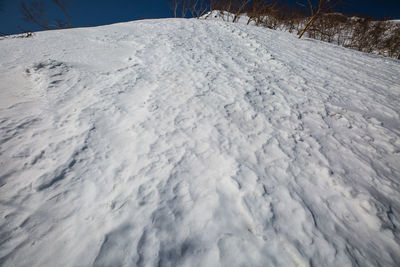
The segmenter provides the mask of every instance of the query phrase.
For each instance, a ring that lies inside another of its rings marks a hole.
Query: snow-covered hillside
[[[290,34],[246,25],[203,20],[166,19],[134,22],[101,27],[36,33],[32,38],[2,39],[0,46],[0,265],[9,266],[350,266],[399,266],[400,259],[400,61],[361,53],[309,39],[299,40]]]

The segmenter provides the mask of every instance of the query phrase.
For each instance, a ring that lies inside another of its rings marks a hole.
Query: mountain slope
[[[0,47],[0,156],[0,264],[8,266],[48,265],[160,266],[352,266],[394,266],[400,263],[399,225],[400,221],[400,119],[400,61],[360,53],[309,39],[299,40],[288,34],[255,27],[214,21],[168,19],[135,22],[92,28],[37,33],[33,38],[0,40]]]

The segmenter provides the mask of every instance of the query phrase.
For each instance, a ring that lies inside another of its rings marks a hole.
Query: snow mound
[[[305,266],[395,266],[400,264],[400,117],[400,61],[361,53],[313,40],[300,40],[289,34],[257,27],[207,20],[166,19],[132,22],[101,27],[36,33],[32,38],[0,40],[0,265],[9,266]]]

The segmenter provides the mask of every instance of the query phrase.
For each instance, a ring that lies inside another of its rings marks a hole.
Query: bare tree
[[[248,18],[247,25],[250,24],[251,21],[253,21],[257,24],[255,25],[259,25],[260,19],[261,18],[260,13],[261,10],[264,6],[265,2],[262,0],[254,0],[251,4],[250,8],[247,14]]]
[[[218,0],[215,6],[215,10],[217,10],[219,14],[219,15],[225,22],[225,15],[228,22],[231,15],[233,3],[234,0]]]
[[[206,19],[214,13],[214,11],[217,11],[218,9],[219,4],[219,0],[209,0],[209,4],[208,2],[209,8],[209,12],[206,16],[205,19]]]
[[[318,4],[317,6],[312,4],[311,0],[307,0],[308,5],[310,12],[310,17],[302,31],[300,32],[298,37],[301,38],[305,32],[309,29],[313,22],[324,12],[326,12],[330,10],[335,6],[339,3],[338,2],[333,0],[319,0]],[[306,4],[305,4],[298,2],[297,3],[307,9]]]
[[[185,18],[187,13],[189,12],[190,6],[190,0],[181,0],[181,17],[184,18]]]
[[[249,18],[247,24],[248,24],[252,21],[254,21],[256,25],[260,25],[261,24],[268,27],[266,24],[267,18],[267,17],[271,17],[279,11],[276,7],[278,2],[274,1],[272,2],[264,0],[253,0],[250,5],[248,9],[247,15]]]
[[[51,0],[55,5],[60,8],[64,15],[65,21],[59,19],[55,19],[53,23],[48,19],[46,12],[45,7],[43,2],[33,1],[29,1],[29,5],[24,2],[21,2],[21,11],[23,18],[26,22],[32,23],[46,30],[55,29],[72,28],[69,15],[66,8],[67,4],[66,0]]]
[[[66,19],[67,20],[63,23],[60,23],[60,21],[58,19],[56,20],[59,27],[60,28],[71,28],[72,26],[71,24],[70,17],[67,11],[67,6],[68,4],[66,0],[53,0],[53,1],[62,11]]]
[[[23,2],[21,2],[21,10],[23,17],[23,19],[27,22],[35,24],[40,27],[45,29],[48,30],[50,29],[50,26],[48,22],[47,16],[45,12],[44,6],[42,2],[39,2],[31,1],[29,6],[27,5]]]
[[[180,17],[185,18],[189,11],[190,12],[194,9],[193,5],[196,3],[192,1],[194,0],[173,0],[168,3],[169,7],[173,12],[174,13],[174,17],[177,18],[178,17],[178,13],[180,13]],[[193,17],[194,15],[195,11],[194,13],[193,11]]]
[[[237,3],[237,8],[236,8],[233,20],[233,23],[237,22],[240,16],[240,15],[247,6],[251,1],[252,0],[239,0]]]
[[[171,8],[174,14],[174,18],[177,18],[177,11],[179,6],[179,2],[178,0],[174,0],[168,3],[168,4],[170,8],[170,10]]]
[[[198,19],[206,13],[209,7],[207,0],[192,0],[190,4],[190,10],[192,17],[198,18]]]

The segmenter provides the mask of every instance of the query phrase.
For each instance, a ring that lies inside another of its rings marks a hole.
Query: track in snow
[[[5,265],[82,265],[240,266],[377,265],[394,266],[400,263],[399,227],[400,189],[399,61],[377,57],[310,40],[298,40],[288,34],[235,24],[193,20],[158,20],[119,24],[96,28],[38,33],[32,40],[1,40],[0,67],[3,93],[12,104],[3,102],[0,117],[0,200],[2,221],[0,225],[0,264]],[[25,53],[14,52],[15,46]]]

